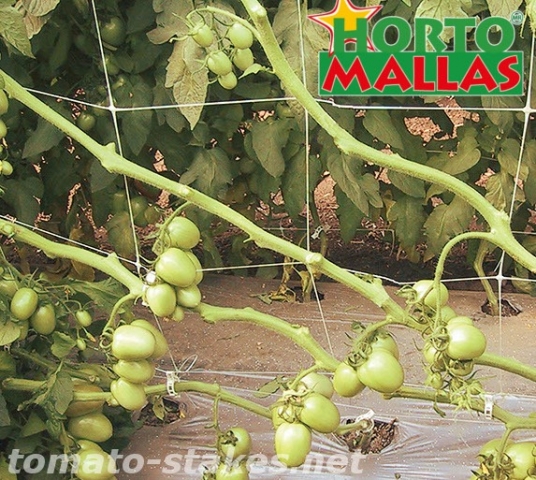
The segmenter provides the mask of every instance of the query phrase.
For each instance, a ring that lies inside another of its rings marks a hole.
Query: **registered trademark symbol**
[[[510,20],[513,25],[520,25],[523,23],[524,15],[521,11],[517,10],[511,14],[511,18]]]

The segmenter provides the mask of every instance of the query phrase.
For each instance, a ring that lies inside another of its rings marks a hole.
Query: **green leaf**
[[[275,257],[271,251],[266,249],[258,249],[255,253],[257,257],[261,257],[260,258],[259,266],[256,272],[256,278],[272,279],[277,277],[279,273],[279,268],[277,265],[273,265],[276,261]],[[263,266],[268,265],[270,266]]]
[[[369,204],[376,208],[380,208],[384,205],[379,192],[379,184],[372,174],[361,174],[361,163],[357,158],[348,156],[344,154],[331,154],[327,159],[327,165],[331,175],[342,190],[359,209],[365,215],[369,215]]]
[[[39,118],[37,124],[37,128],[28,138],[24,146],[23,152],[22,154],[23,158],[28,158],[42,153],[57,145],[64,137],[64,133],[42,118]]]
[[[253,149],[259,161],[263,167],[269,174],[275,178],[281,176],[285,169],[285,160],[283,156],[282,151],[288,140],[289,135],[288,120],[284,119],[276,119],[278,120],[268,119],[270,120],[255,122],[252,126],[250,132]]]
[[[321,173],[321,163],[315,156],[307,156],[306,148],[302,148],[299,152],[290,159],[282,179],[282,191],[285,204],[285,209],[292,218],[296,218],[302,211],[305,205],[308,194],[312,192]],[[306,193],[306,183],[307,173],[309,173],[309,192]],[[307,172],[307,161],[309,170]]]
[[[220,192],[225,190],[227,186],[232,183],[231,164],[229,159],[225,151],[218,147],[210,149],[198,148],[192,163],[186,172],[181,177],[180,182],[187,185],[192,185],[197,189],[213,197],[217,197]]]
[[[523,103],[519,97],[493,96],[485,96],[481,98],[483,108],[486,109],[486,114],[495,126],[496,125],[503,132],[508,133],[512,128],[514,120],[514,112],[507,110],[510,109],[519,109],[523,108]]]
[[[20,327],[12,321],[7,321],[6,323],[0,326],[0,346],[8,345],[15,341],[19,338],[20,332]]]
[[[23,14],[13,7],[0,8],[0,35],[4,40],[6,42],[17,49],[24,55],[34,58],[31,48],[30,41],[28,37]]]
[[[427,238],[427,252],[425,258],[429,259],[440,253],[442,248],[450,239],[466,230],[474,214],[474,208],[456,195],[453,200],[449,205],[443,204],[436,206],[426,221],[424,225]]]
[[[51,347],[51,353],[58,358],[61,359],[67,356],[75,345],[76,345],[76,341],[71,337],[63,332],[55,331],[52,335],[53,344]]]
[[[441,0],[423,0],[416,9],[415,18],[424,17],[438,19],[442,21],[446,18],[467,18],[467,14],[462,8],[465,2],[458,0],[452,0],[448,2]],[[439,36],[445,42],[449,42],[454,36],[454,32],[452,27],[446,27]]]
[[[12,425],[11,424],[11,420],[9,415],[9,411],[7,406],[6,401],[0,390],[0,427],[4,427]]]
[[[522,0],[486,0],[490,11],[491,16],[499,16],[505,18],[510,19],[511,14],[519,8],[522,3]]]
[[[486,183],[486,193],[485,197],[496,209],[505,211],[509,208],[514,190],[514,179],[505,171],[501,170],[501,171],[489,177]]]
[[[152,3],[153,10],[158,14],[156,20],[157,27],[147,34],[150,41],[156,44],[162,44],[168,42],[173,36],[180,37],[188,33],[188,28],[184,20],[187,14],[193,10],[194,6],[192,0],[154,0]]]
[[[134,235],[132,228],[132,221],[128,213],[129,212],[119,212],[111,217],[109,221],[106,224],[106,228],[108,235],[108,239],[117,254],[122,257],[129,258],[134,255],[136,251],[136,247],[133,235]]]
[[[400,173],[395,171],[389,170],[388,173],[388,178],[393,184],[397,188],[407,195],[417,198],[424,198],[426,193],[424,183],[423,181],[414,177]]]
[[[454,176],[464,172],[476,165],[481,157],[481,153],[479,149],[479,145],[476,139],[477,131],[471,127],[462,131],[466,133],[462,136],[460,133],[460,140],[456,151],[454,155],[445,152],[432,156],[427,163],[428,166],[437,169]],[[437,192],[437,187],[433,185],[432,188]]]
[[[192,37],[188,37],[184,42],[176,42],[171,56],[169,57],[168,62],[165,87],[172,87],[173,95],[179,106],[180,111],[187,119],[192,130],[199,120],[203,109],[203,105],[206,99],[209,81],[208,76],[208,69],[202,64],[206,55],[204,50],[196,44]]]
[[[71,377],[66,373],[62,371],[57,373],[53,382],[50,386],[49,393],[49,400],[51,404],[59,414],[64,414],[73,398],[73,383]]]
[[[105,169],[97,159],[94,159],[91,165],[90,172],[90,184],[92,192],[96,192],[104,189],[114,182],[117,177],[117,174],[111,173]]]
[[[108,278],[108,279],[96,282],[88,282],[79,280],[71,279],[65,282],[66,287],[67,287],[78,293],[83,294],[90,298],[95,305],[101,307],[106,310],[111,310],[118,300],[124,296],[127,292],[124,286],[116,280],[112,278]]]
[[[368,110],[364,118],[363,124],[369,133],[384,143],[389,145],[394,148],[402,150],[404,149],[404,145],[402,139],[397,130],[387,110]]]
[[[422,203],[422,199],[415,198],[405,195],[400,197],[392,207],[387,211],[387,217],[394,227],[396,235],[403,248],[411,247],[417,244],[421,238],[422,234],[422,229],[426,220],[426,214]]]
[[[520,143],[516,140],[512,138],[508,138],[503,143],[500,148],[497,158],[501,167],[513,177],[515,178],[518,173],[521,180],[525,180],[528,175],[528,168],[527,164],[523,162],[520,164]],[[519,166],[519,172],[517,171]]]
[[[337,201],[338,207],[336,212],[339,219],[341,237],[345,243],[349,243],[354,238],[357,231],[362,225],[362,221],[364,217],[363,212],[357,208],[353,201],[346,195],[337,184],[334,189]]]
[[[22,427],[20,433],[20,437],[26,437],[34,435],[42,432],[46,430],[46,425],[44,421],[39,417],[35,411],[32,411],[26,422]]]
[[[528,168],[528,174],[523,186],[524,191],[527,199],[532,205],[536,204],[536,140],[527,141],[524,149],[522,159],[523,164]]]
[[[60,2],[60,0],[21,0],[24,6],[28,13],[35,16],[42,16],[46,15],[55,9]]]
[[[38,200],[43,194],[43,185],[38,177],[28,177],[24,179],[10,179],[5,181],[4,187],[5,191],[3,200],[14,208],[17,219],[22,222],[32,225],[40,211]]]

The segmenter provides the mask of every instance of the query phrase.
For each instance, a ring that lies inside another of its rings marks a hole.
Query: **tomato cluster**
[[[0,117],[7,113],[9,106],[9,101],[6,92],[2,89],[0,89]],[[6,176],[10,176],[13,172],[13,166],[5,159],[0,161],[0,174]],[[0,158],[4,153],[4,147],[2,143],[7,134],[7,127],[5,122],[0,118]]]
[[[252,31],[241,23],[235,22],[227,29],[224,39],[229,45],[223,48],[210,51],[206,58],[206,65],[209,71],[216,75],[217,81],[224,89],[231,90],[237,86],[238,82],[237,72],[233,68],[233,66],[240,71],[244,72],[254,64],[254,57],[251,49],[254,39]],[[205,23],[201,22],[191,26],[189,34],[199,46],[208,49],[213,45],[215,38],[215,32]]]
[[[499,438],[488,441],[481,449],[478,456],[480,461],[479,468],[470,479],[491,478],[506,478],[514,480],[528,480],[536,477],[536,445],[534,442],[526,441],[513,442],[509,440],[505,441],[501,456],[499,453],[503,440]]]
[[[216,480],[249,480],[249,474],[246,461],[251,451],[252,442],[250,434],[247,430],[241,427],[234,427],[224,432],[219,432],[217,443],[217,448],[219,456],[219,462],[214,473],[209,478]]]
[[[192,309],[198,306],[202,298],[201,292],[198,285],[202,280],[203,276],[201,264],[191,249],[195,247],[200,240],[200,231],[194,223],[185,217],[178,216],[173,218],[162,227],[160,234],[160,243],[163,247],[161,252],[155,262],[154,266],[156,277],[150,280],[144,294],[144,300],[155,315],[172,317],[176,321],[182,320],[184,316],[184,308]]]
[[[311,372],[301,378],[297,389],[284,392],[281,400],[272,406],[272,422],[276,430],[274,439],[276,455],[279,461],[288,467],[297,467],[303,464],[311,449],[312,431],[323,433],[333,433],[340,425],[340,414],[336,406],[331,399],[334,392],[333,386],[328,378],[315,372]]]
[[[147,198],[141,195],[134,195],[129,199],[126,190],[120,190],[114,194],[112,200],[112,213],[116,216],[127,216],[130,222],[130,215],[132,215],[132,219],[135,225],[142,228],[146,227],[150,224],[154,224],[160,219],[161,215],[159,208],[155,205],[150,203]]]
[[[114,402],[128,410],[137,410],[143,407],[147,400],[144,385],[153,378],[155,371],[154,361],[160,358],[167,353],[168,349],[167,341],[161,331],[145,319],[136,319],[129,324],[121,325],[114,331],[111,346],[111,353],[118,360],[112,367],[118,378],[111,382],[110,389]]]

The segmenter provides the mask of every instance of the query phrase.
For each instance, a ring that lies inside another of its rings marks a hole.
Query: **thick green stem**
[[[506,212],[497,210],[471,186],[452,176],[434,168],[407,160],[397,154],[389,155],[360,142],[344,129],[330,116],[325,111],[305,87],[290,65],[281,49],[272,29],[265,8],[256,0],[241,0],[259,33],[259,38],[275,73],[287,89],[318,123],[334,140],[341,152],[360,159],[443,187],[456,194],[478,210],[490,225],[490,241],[499,246],[515,260],[536,274],[536,258],[520,245],[513,235],[510,228],[510,220]]]
[[[515,374],[532,381],[536,383],[536,368],[530,366],[512,358],[506,358],[489,353],[485,353],[473,361],[477,364],[496,368]]]
[[[488,247],[489,243],[483,239],[479,245],[476,257],[473,263],[473,267],[475,270],[476,274],[480,277],[482,285],[486,293],[492,316],[499,316],[499,303],[494,291],[489,281],[486,277],[486,275],[483,267],[483,263],[488,252]]]
[[[318,367],[330,371],[334,371],[340,362],[326,352],[310,333],[309,328],[304,326],[292,325],[274,316],[257,311],[250,307],[238,309],[214,306],[202,303],[195,310],[206,322],[215,323],[219,321],[246,321],[250,323],[264,327],[287,337],[310,354],[314,359]]]
[[[0,232],[13,237],[17,240],[36,247],[42,250],[45,254],[51,258],[60,257],[78,261],[97,269],[115,279],[127,287],[133,295],[141,295],[143,285],[143,281],[133,274],[121,264],[115,253],[110,254],[105,257],[101,255],[74,246],[62,244],[46,239],[42,236],[26,228],[8,221],[0,219]]]

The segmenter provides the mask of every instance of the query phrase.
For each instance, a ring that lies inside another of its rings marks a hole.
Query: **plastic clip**
[[[493,400],[493,396],[488,394],[484,396],[485,403],[484,408],[484,414],[487,419],[491,420],[493,417],[493,408],[494,404]]]
[[[179,377],[175,371],[166,371],[166,387],[168,395],[173,396],[177,396],[178,394],[175,390],[175,383],[180,381]]]
[[[312,232],[311,238],[317,240],[324,229],[321,225],[317,227],[313,233]]]

